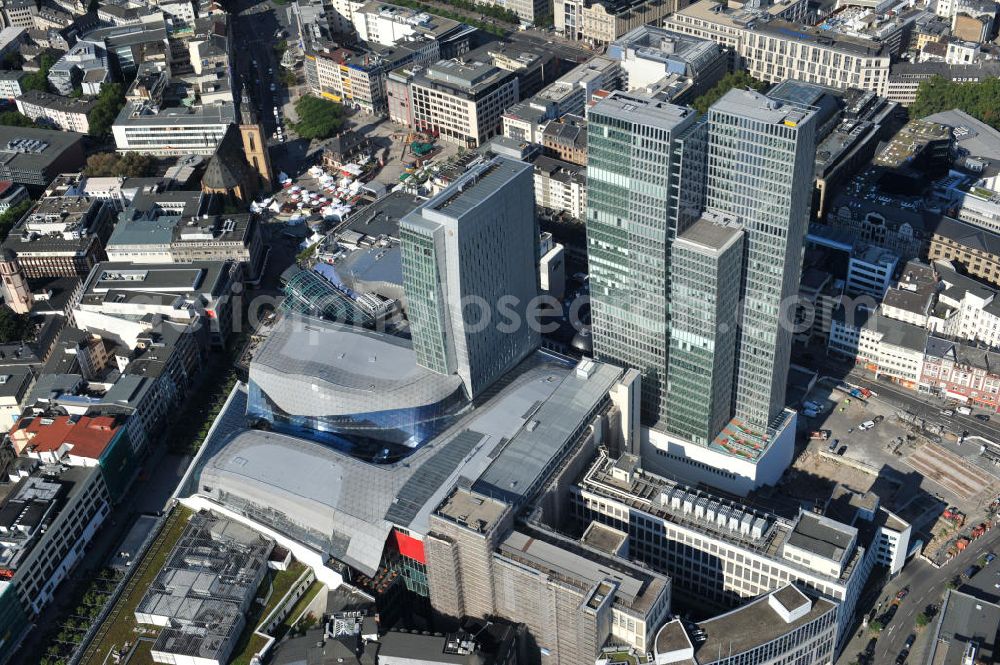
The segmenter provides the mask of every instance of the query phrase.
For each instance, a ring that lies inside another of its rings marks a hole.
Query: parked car
[[[972,579],[981,569],[976,565],[971,565],[963,572],[962,576],[967,579]]]
[[[838,447],[839,443],[839,439],[833,439],[829,445],[827,449],[831,452],[835,452]]]
[[[874,428],[876,423],[872,420],[868,420],[858,425],[858,429],[865,431]]]
[[[838,449],[836,454],[839,456],[843,456],[846,452],[849,446],[845,445],[843,446],[842,446]]]
[[[909,649],[905,648],[897,655],[896,662],[897,665],[903,665],[906,661],[908,657],[909,653]]]
[[[904,644],[904,649],[909,650],[913,645],[916,639],[916,635],[911,633],[907,638]]]
[[[988,564],[992,563],[992,561],[996,559],[996,555],[994,553],[990,552],[985,557],[985,562],[988,566]]]
[[[951,409],[943,409],[939,412],[943,416],[950,417],[955,415],[955,411]]]
[[[909,587],[907,586],[899,590],[896,595],[896,599],[901,601],[908,595],[909,591]]]
[[[989,422],[990,418],[990,416],[986,414],[976,414],[974,417],[979,420],[983,422]]]
[[[964,415],[970,415],[972,412],[970,407],[966,406],[958,406],[956,409],[957,413]]]

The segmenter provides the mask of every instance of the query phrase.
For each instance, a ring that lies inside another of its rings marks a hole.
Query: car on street
[[[903,665],[906,661],[908,657],[909,653],[909,649],[904,648],[897,656],[896,661],[895,661],[897,665]]]
[[[940,415],[948,417],[954,416],[955,414],[954,410],[950,409],[943,409],[940,411]]]
[[[976,414],[974,417],[978,420],[982,421],[983,422],[989,422],[990,418],[990,416],[986,414]]]
[[[837,450],[839,443],[839,439],[833,439],[830,443],[827,449],[831,452],[833,452]]]
[[[892,604],[883,615],[881,621],[883,626],[887,626],[891,622],[895,615],[897,611],[898,605]]]
[[[838,449],[836,454],[839,456],[843,456],[846,452],[848,448],[845,444],[844,446],[842,446]]]
[[[987,565],[991,563],[992,563],[992,561],[996,559],[996,555],[991,552],[986,555],[984,560]]]
[[[964,578],[968,579],[972,579],[981,569],[976,565],[971,565],[962,574]]]
[[[909,650],[913,645],[916,639],[916,635],[911,633],[907,638],[904,644],[904,649]]]
[[[902,601],[906,597],[909,592],[909,587],[904,587],[898,591],[896,595],[896,599]]]
[[[877,638],[873,636],[869,641],[863,653],[869,659],[873,657],[874,655],[877,642]]]
[[[875,422],[871,420],[862,422],[858,425],[858,429],[862,431],[866,431],[875,427]]]

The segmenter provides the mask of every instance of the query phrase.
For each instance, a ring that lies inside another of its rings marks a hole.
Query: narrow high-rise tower
[[[266,138],[261,125],[257,117],[245,86],[243,88],[240,108],[241,120],[239,127],[242,139],[243,147],[247,162],[254,168],[260,179],[260,189],[268,192],[273,189],[273,172],[269,156]]]
[[[419,365],[439,373],[456,373],[462,378],[468,397],[475,397],[540,346],[540,331],[528,321],[527,313],[538,293],[539,236],[534,210],[532,167],[525,163],[499,157],[473,167],[439,194],[401,219],[400,233],[404,291],[415,353]]]
[[[673,243],[670,276],[670,348],[668,362],[669,409],[666,414],[666,431],[706,447],[723,428],[731,416],[733,381],[737,332],[737,315],[743,253],[743,230],[732,217],[708,213],[677,236]]]
[[[731,90],[708,110],[706,209],[722,211],[734,217],[745,229],[744,265],[741,290],[742,318],[737,348],[735,387],[733,395],[734,417],[751,431],[762,434],[785,407],[785,388],[790,358],[795,298],[799,285],[803,244],[808,222],[815,154],[815,111],[787,104],[750,90]]]

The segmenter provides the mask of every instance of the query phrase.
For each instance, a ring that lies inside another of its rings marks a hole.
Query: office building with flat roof
[[[163,109],[150,101],[130,101],[126,102],[111,128],[118,152],[137,152],[158,156],[213,155],[230,125],[236,122],[235,107],[230,100],[202,106],[169,106]]]
[[[778,82],[792,78],[839,88],[856,87],[886,95],[890,61],[889,49],[880,41],[867,36],[843,34],[833,30],[804,25],[809,4],[798,0],[762,3],[754,5],[739,3],[726,4],[713,0],[701,0],[674,12],[663,24],[666,29],[714,41],[730,50],[733,68],[746,70],[756,78],[769,82]]]
[[[802,250],[809,215],[815,148],[815,111],[782,103],[755,92],[733,89],[708,110],[708,177],[706,183],[706,208],[732,215],[745,229],[746,262],[740,296],[744,308],[738,345],[734,403],[734,418],[763,435],[782,414],[792,335],[790,322],[782,319],[788,300],[798,293]]]
[[[470,39],[476,29],[452,19],[404,7],[371,0],[353,8],[347,15],[351,17],[359,38],[363,41],[388,46],[393,46],[416,37],[438,42],[443,58],[456,58],[468,52],[470,47]]]
[[[666,375],[668,344],[669,251],[674,236],[701,207],[697,204],[682,211],[675,187],[704,125],[698,123],[693,110],[631,94],[618,93],[596,103],[588,113],[588,169],[587,234],[591,297],[593,346],[595,357],[639,369],[642,373],[642,417],[645,425],[658,425],[668,411]],[[696,179],[684,194],[698,198]]]
[[[53,600],[57,588],[69,575],[82,558],[86,547],[110,512],[111,501],[100,469],[87,467],[43,466],[36,460],[26,460],[18,463],[14,481],[3,484],[0,496],[0,603],[13,602],[4,598],[11,590],[18,600],[24,614],[31,617],[37,616]],[[4,660],[9,650],[0,651],[0,661]],[[7,626],[0,624],[0,634],[5,634]]]
[[[538,292],[539,255],[537,222],[534,213],[534,191],[531,165],[498,157],[474,166],[437,195],[402,219],[400,225],[403,283],[417,364],[440,375],[458,374],[470,399],[478,396],[540,345],[540,332],[529,318]]]
[[[857,601],[876,561],[875,550],[860,542],[858,529],[817,514],[802,512],[792,520],[654,475],[639,466],[637,458],[627,455],[615,460],[601,453],[571,488],[572,509],[580,527],[595,520],[629,534],[628,553],[655,569],[670,575],[675,597],[684,597],[706,608],[726,609],[794,582],[838,604],[836,650],[851,634],[852,620]]]
[[[86,276],[97,262],[105,258],[105,246],[113,225],[112,209],[101,200],[84,196],[50,196],[42,199],[12,228],[2,247],[16,255],[26,278],[62,276]]]
[[[817,598],[806,594],[794,584],[788,584],[731,611],[691,625],[692,632],[699,636],[696,659],[694,644],[681,620],[675,619],[665,624],[657,634],[654,649],[657,663],[691,662],[700,665],[763,665],[776,662],[794,662],[803,665],[823,665],[834,661],[838,604],[826,598]]]
[[[670,346],[667,367],[670,403],[665,425],[667,431],[706,446],[730,419],[736,350],[738,300],[743,257],[743,230],[734,220],[719,216],[708,216],[700,219],[679,234],[673,244],[670,265],[670,295],[671,303],[669,339]]]
[[[713,87],[727,72],[728,57],[722,46],[710,40],[683,34],[650,25],[643,25],[631,31],[608,46],[608,57],[619,61],[622,71],[622,89],[629,91],[638,90],[663,91],[667,97],[666,101],[677,103],[689,102]]]
[[[113,332],[133,347],[135,340],[151,327],[150,320],[156,317],[182,324],[197,322],[211,337],[211,345],[222,348],[233,330],[232,293],[234,285],[240,281],[242,273],[236,261],[202,261],[165,264],[103,261],[97,264],[86,279],[81,296],[73,311],[76,324],[81,328]]]
[[[441,139],[470,149],[481,146],[501,131],[501,117],[505,110],[520,99],[517,75],[488,63],[473,61],[443,60],[414,75],[409,85],[410,104],[414,129],[434,135]]]
[[[0,126],[0,180],[10,180],[37,192],[49,184],[58,174],[78,170],[84,163],[83,134],[44,129]]]
[[[514,526],[511,506],[490,496],[459,488],[449,495],[431,515],[426,545],[431,603],[436,611],[447,616],[497,616],[524,623],[541,652],[543,663],[571,664],[593,661],[607,643],[626,644],[642,651],[650,647],[657,628],[670,610],[670,579],[613,552],[603,551],[587,542],[572,539],[540,526]]]

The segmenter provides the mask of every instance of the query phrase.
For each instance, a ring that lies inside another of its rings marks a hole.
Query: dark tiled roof
[[[237,131],[234,126],[230,126],[211,159],[206,169],[202,182],[204,187],[214,190],[232,190],[249,181],[251,176],[250,167],[246,160]]]

